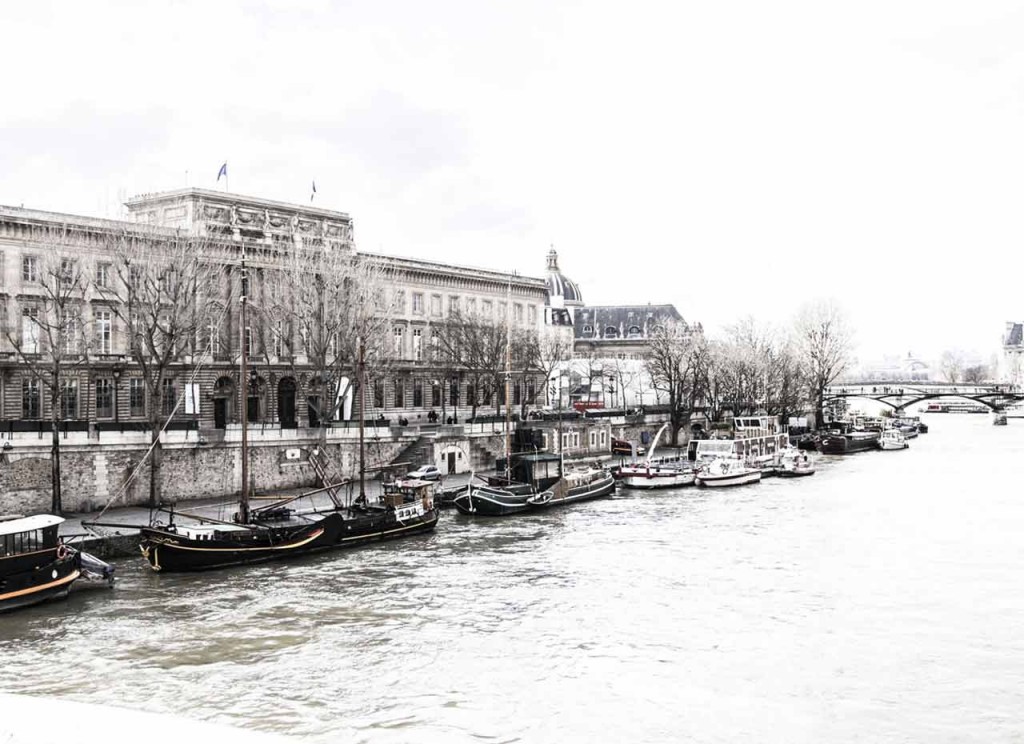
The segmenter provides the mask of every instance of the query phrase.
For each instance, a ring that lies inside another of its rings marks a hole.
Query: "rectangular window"
[[[384,408],[385,402],[385,384],[383,380],[373,383],[373,393],[374,407],[378,409]]]
[[[175,380],[166,377],[162,382],[162,413],[165,417],[171,415],[176,407],[178,395]]]
[[[503,321],[507,319],[508,308],[506,302],[498,302],[498,313],[499,319],[503,320]]]
[[[439,358],[440,350],[440,340],[439,336],[436,332],[432,332],[430,342],[431,340],[431,345],[430,356],[431,360],[435,360]]]
[[[604,449],[607,445],[607,431],[603,429],[600,433],[600,446]]]
[[[537,311],[537,307],[534,305],[528,305],[528,321],[529,325],[534,326],[537,324],[537,320],[538,316]]]
[[[41,417],[40,404],[40,381],[37,379],[23,378],[22,383],[22,393],[23,405],[22,418],[27,419],[38,419]]]
[[[74,276],[74,262],[69,259],[62,259],[60,266],[60,276],[61,284],[66,287],[71,286]]]
[[[64,353],[68,355],[75,355],[78,351],[78,333],[79,325],[77,316],[70,312],[65,319],[64,327],[63,340]]]
[[[190,415],[200,414],[199,400],[200,392],[200,387],[199,383],[186,383],[185,388],[185,414]]]
[[[413,332],[413,358],[417,361],[422,361],[422,331],[416,328]]]
[[[460,393],[459,382],[456,380],[450,383],[449,398],[450,403],[457,406],[459,402]]]
[[[112,264],[101,262],[96,264],[96,285],[100,288],[110,288],[112,281]]]
[[[521,383],[516,381],[513,385],[513,405],[521,405]]]
[[[273,348],[272,352],[274,357],[279,359],[284,357],[284,322],[280,319],[273,329]]]
[[[593,430],[589,432],[589,448],[595,448],[597,444],[597,432]]]
[[[466,311],[468,315],[475,315],[477,311],[477,300],[474,298],[469,298],[466,302]]]
[[[440,385],[436,384],[432,384],[431,393],[431,405],[434,407],[441,407],[441,389]]]
[[[394,306],[393,311],[397,314],[405,314],[406,310],[405,294],[405,290],[397,290],[394,295]]]
[[[22,276],[23,282],[31,282],[33,283],[38,281],[38,257],[30,255],[23,256],[22,267]]]
[[[393,330],[393,351],[396,359],[403,359],[404,333],[403,327],[395,327]]]
[[[112,353],[112,319],[110,311],[102,310],[96,312],[97,352],[101,354],[108,354]]]
[[[422,315],[424,312],[424,297],[423,293],[412,293],[412,313],[416,315]]]
[[[413,406],[418,408],[423,406],[423,382],[419,379],[414,379],[413,384]]]
[[[404,407],[405,403],[404,398],[404,381],[400,378],[396,378],[394,385],[394,406],[399,408]]]
[[[251,357],[253,353],[253,335],[251,326],[247,326],[245,329],[245,353],[247,357]]]
[[[108,419],[113,418],[113,384],[111,379],[105,378],[100,378],[95,380],[95,399],[96,417],[99,419]]]
[[[493,312],[493,302],[490,300],[482,300],[482,314],[488,318],[492,316]]]
[[[78,419],[78,381],[73,379],[69,380],[62,380],[61,385],[61,419],[65,420]]]
[[[523,320],[523,307],[520,303],[516,303],[513,308],[513,316],[514,322],[518,324],[522,324]]]
[[[461,299],[457,296],[449,296],[449,314],[458,314],[460,307],[459,301]]]
[[[439,317],[442,315],[442,300],[441,296],[436,294],[431,296],[431,306],[430,311],[432,316]]]
[[[129,403],[130,415],[134,417],[139,416],[144,416],[146,408],[145,401],[146,401],[145,384],[143,378],[129,378]]]
[[[39,307],[25,307],[22,311],[22,334],[21,346],[23,353],[30,354],[39,353]]]
[[[205,350],[215,357],[221,353],[220,342],[220,336],[218,327],[216,322],[211,320],[207,325],[206,342],[206,346]]]
[[[536,393],[535,380],[531,378],[527,382],[526,391],[527,389],[527,397],[526,399],[528,403],[533,403],[536,399]]]

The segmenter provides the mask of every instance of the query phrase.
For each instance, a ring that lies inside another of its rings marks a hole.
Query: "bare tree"
[[[853,334],[842,310],[831,300],[817,300],[804,305],[798,313],[794,329],[794,340],[797,358],[804,369],[818,425],[823,424],[824,390],[846,371],[852,360]]]
[[[946,381],[953,384],[959,383],[963,376],[965,363],[963,353],[959,350],[945,350],[940,357],[940,371]]]
[[[677,445],[679,431],[689,424],[696,400],[700,396],[697,353],[698,347],[696,335],[683,321],[670,321],[657,327],[650,335],[645,365],[655,388],[664,393],[668,401],[670,416],[671,442],[673,446]]]
[[[520,346],[519,356],[523,361],[524,376],[532,373],[542,377],[546,404],[553,405],[552,394],[549,388],[551,379],[572,357],[572,339],[562,334],[554,333],[541,333],[531,330],[522,334],[518,342]],[[533,404],[533,399],[528,403]]]
[[[264,269],[262,291],[254,307],[270,330],[272,350],[270,356],[290,365],[292,373],[298,380],[308,370],[309,406],[324,424],[342,419],[342,402],[355,388],[355,374],[360,339],[364,340],[365,365],[368,379],[383,379],[397,354],[390,340],[397,293],[389,292],[388,266],[371,257],[362,257],[342,248],[328,249],[312,245],[297,248],[275,265]]]
[[[78,414],[78,393],[75,369],[86,362],[88,346],[82,318],[88,281],[89,262],[74,245],[74,236],[66,226],[38,229],[32,236],[33,242],[40,244],[41,254],[24,256],[22,269],[23,277],[30,289],[16,298],[13,317],[4,311],[2,327],[3,334],[25,367],[23,399],[36,408],[34,417],[41,417],[41,387],[48,397],[51,435],[51,513],[62,514],[61,466],[59,424],[62,418],[76,418]]]
[[[150,463],[150,506],[160,504],[162,489],[161,475],[162,459],[161,431],[171,419],[186,391],[172,375],[172,366],[183,364],[185,355],[194,351],[201,329],[209,327],[216,317],[223,317],[226,308],[200,299],[222,271],[218,263],[224,257],[213,254],[213,246],[204,238],[176,232],[136,229],[125,231],[117,237],[112,249],[111,277],[109,281],[97,282],[95,300],[115,316],[124,332],[128,354],[140,369],[146,393],[146,410],[153,446]],[[108,325],[98,329],[97,350],[105,354],[113,351],[112,329]]]
[[[963,382],[967,383],[978,384],[983,383],[989,376],[989,371],[986,365],[980,365],[967,366],[963,372]]]

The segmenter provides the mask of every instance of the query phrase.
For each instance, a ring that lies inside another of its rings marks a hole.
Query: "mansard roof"
[[[578,310],[575,315],[575,339],[626,338],[632,335],[646,337],[653,327],[668,321],[683,322],[683,318],[673,304],[649,305],[587,306]],[[615,329],[614,333],[606,332],[610,329]]]

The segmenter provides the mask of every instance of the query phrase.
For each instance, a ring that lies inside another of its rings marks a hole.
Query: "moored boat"
[[[857,430],[843,424],[820,437],[819,450],[826,454],[848,454],[877,449],[881,432]]]
[[[815,473],[815,463],[813,458],[804,451],[794,448],[789,448],[782,453],[776,468],[776,474],[780,477],[796,477],[812,475]]]
[[[658,443],[670,424],[665,423],[658,431],[652,443],[645,461],[621,466],[618,475],[624,487],[635,489],[652,489],[687,486],[695,482],[695,473],[690,461],[681,459],[659,460],[654,458]]]
[[[698,486],[711,487],[722,487],[744,485],[761,481],[762,474],[760,470],[747,464],[738,458],[722,457],[716,459],[702,467],[696,475],[696,482]]]
[[[882,450],[900,450],[908,448],[909,444],[906,440],[906,436],[900,429],[892,428],[882,432],[878,442],[878,448]]]
[[[1001,411],[994,411],[993,414],[992,424],[1002,426],[1007,425],[1007,416],[1005,412]]]
[[[615,481],[609,472],[600,468],[588,467],[581,470],[568,472],[550,488],[527,498],[531,508],[544,508],[574,503],[610,495],[615,490]]]
[[[45,514],[25,517],[11,517],[0,520],[0,612],[11,610],[67,596],[74,582],[81,578],[103,578],[111,584],[113,579],[113,569],[99,559],[64,544],[58,533],[60,524],[65,521],[62,517]]]

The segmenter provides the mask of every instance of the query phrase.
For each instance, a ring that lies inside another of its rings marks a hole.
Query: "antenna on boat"
[[[240,361],[241,409],[241,473],[242,483],[238,519],[240,524],[246,524],[250,522],[248,465],[248,444],[247,437],[248,421],[247,410],[248,406],[247,335],[247,306],[248,280],[245,247],[243,242],[241,258],[240,325]]]

